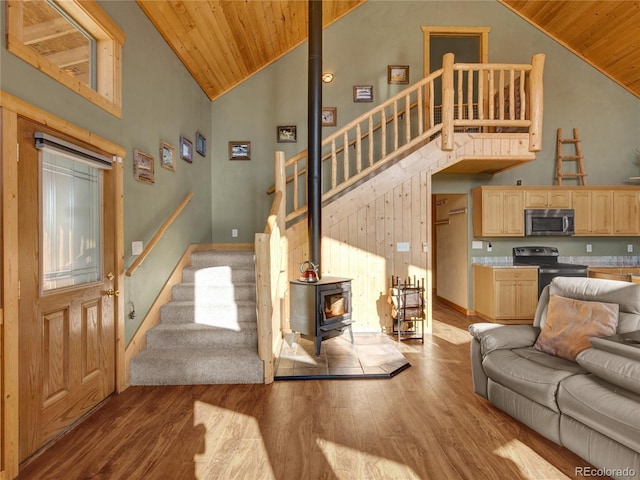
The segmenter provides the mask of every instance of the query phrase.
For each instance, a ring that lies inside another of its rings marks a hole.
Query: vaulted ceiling
[[[211,100],[215,99],[305,41],[307,37],[308,2],[303,0],[247,0],[243,1],[223,0],[175,0],[169,1],[137,0],[137,2]],[[553,38],[629,91],[640,98],[640,1],[584,0],[497,0]],[[367,0],[323,0],[323,24],[328,25],[362,5]]]

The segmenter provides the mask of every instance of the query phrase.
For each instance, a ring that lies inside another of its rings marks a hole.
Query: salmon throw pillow
[[[534,345],[534,349],[556,356],[575,361],[576,356],[582,351],[591,348],[590,338],[607,336],[615,334],[618,321],[619,308],[618,304],[576,300],[551,294],[549,302],[546,321]]]

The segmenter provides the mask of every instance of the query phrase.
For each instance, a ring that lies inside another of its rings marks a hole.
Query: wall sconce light
[[[334,74],[330,72],[326,72],[322,74],[322,81],[325,83],[330,83],[332,82],[334,78]]]

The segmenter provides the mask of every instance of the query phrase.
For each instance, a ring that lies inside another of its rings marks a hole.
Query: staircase
[[[192,253],[190,266],[183,269],[181,283],[172,288],[172,301],[162,306],[159,324],[147,331],[147,348],[132,359],[130,365],[130,385],[235,384],[264,383],[263,363],[258,356],[255,271],[254,251],[208,251]]]

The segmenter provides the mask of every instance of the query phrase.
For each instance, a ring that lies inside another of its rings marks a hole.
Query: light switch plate
[[[139,255],[142,253],[143,249],[143,242],[141,241],[133,241],[131,245],[132,256],[133,255]]]
[[[483,242],[481,241],[472,241],[472,249],[477,249],[482,250],[483,248]]]
[[[397,245],[397,251],[400,252],[409,252],[410,250],[410,246],[409,242],[398,242]]]

